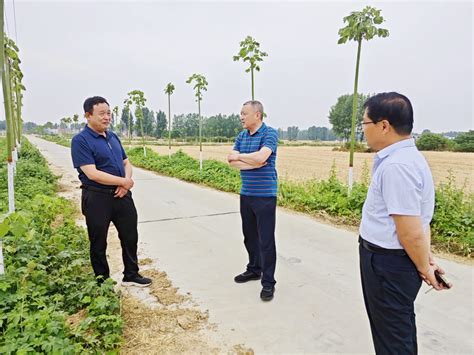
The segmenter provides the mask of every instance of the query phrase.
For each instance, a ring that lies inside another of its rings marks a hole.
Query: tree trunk
[[[8,188],[9,214],[15,212],[14,197],[14,193],[13,158],[12,154],[14,145],[13,143],[15,139],[15,131],[13,128],[12,116],[11,95],[9,91],[9,79],[6,64],[7,59],[5,56],[4,29],[4,21],[3,16],[1,16],[0,23],[0,32],[1,36],[0,41],[0,65],[5,112],[6,120],[7,142]],[[3,15],[4,9],[4,1],[0,0],[0,11]],[[3,255],[0,260],[1,266],[0,274],[3,274]],[[2,250],[0,245],[0,255]]]
[[[251,69],[251,88],[252,100],[254,100],[254,71],[252,67]]]
[[[200,106],[200,99],[198,99],[198,108],[199,126],[199,135],[200,153],[200,172],[202,172],[202,122]]]
[[[140,125],[140,129],[142,136],[142,141],[144,156],[146,159],[146,148],[144,131],[143,127],[144,119],[143,112],[141,107],[139,107],[139,111],[141,114]]]
[[[170,105],[170,93],[168,93],[168,109],[169,107],[168,114],[168,121],[169,141],[169,158],[171,158],[171,122]]]
[[[128,113],[128,130],[129,146],[129,150],[131,147],[131,134],[132,136],[131,127],[131,113],[129,108]]]
[[[360,58],[361,46],[361,40],[358,41],[358,46],[355,77],[354,86],[352,118],[351,132],[350,153],[349,168],[349,172],[348,176],[349,180],[348,182],[349,192],[352,190],[353,182],[353,163],[355,140],[355,132],[356,120],[358,97],[357,91],[358,89],[358,79]]]

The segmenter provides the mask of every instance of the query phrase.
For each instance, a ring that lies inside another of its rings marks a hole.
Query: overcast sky
[[[184,82],[193,72],[205,75],[209,83],[202,102],[202,115],[238,113],[243,102],[250,98],[250,75],[246,73],[244,63],[231,60],[239,48],[239,42],[249,35],[257,39],[268,54],[255,78],[255,97],[263,102],[271,126],[285,128],[294,124],[303,129],[313,125],[330,127],[327,116],[330,108],[341,94],[352,93],[357,49],[355,42],[338,45],[338,29],[344,26],[343,17],[368,5],[380,8],[385,19],[383,26],[391,31],[389,38],[377,38],[362,45],[359,92],[367,93],[397,91],[411,98],[415,111],[415,131],[419,132],[426,128],[436,132],[473,129],[473,5],[471,1],[405,2],[314,1],[298,2],[241,2],[77,1],[15,1],[16,19],[16,37],[12,0],[5,0],[9,37],[18,39],[25,85],[24,120],[38,123],[59,122],[59,118],[79,113],[82,117],[82,103],[87,96],[100,95],[106,97],[112,106],[121,107],[127,92],[136,89],[144,90],[150,109],[167,111],[167,99],[164,93],[164,86],[170,81],[177,87],[172,97],[172,114],[196,112],[197,108],[192,87]]]

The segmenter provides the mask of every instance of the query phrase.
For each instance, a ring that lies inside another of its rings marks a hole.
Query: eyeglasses
[[[366,122],[362,122],[362,125],[375,124],[377,123],[372,121],[368,121]]]

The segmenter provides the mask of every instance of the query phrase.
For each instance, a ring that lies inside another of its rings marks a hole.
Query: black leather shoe
[[[244,273],[237,275],[234,279],[235,282],[238,283],[244,283],[248,281],[255,280],[259,280],[261,277],[261,275],[258,275],[253,273],[249,271],[245,271]]]
[[[151,285],[152,281],[150,278],[142,277],[141,275],[137,274],[136,276],[132,277],[124,277],[122,281],[122,286],[130,286],[143,287],[147,287]]]
[[[260,298],[264,301],[268,301],[272,300],[274,295],[275,287],[263,287],[261,292],[260,294]]]

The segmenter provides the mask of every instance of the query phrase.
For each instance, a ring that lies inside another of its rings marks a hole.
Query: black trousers
[[[370,323],[371,331],[376,354],[417,354],[417,342],[414,306],[414,302],[422,283],[421,279],[414,264],[408,256],[386,255],[375,253],[359,245],[361,280],[365,304]]]
[[[93,269],[96,276],[102,276],[107,279],[110,275],[108,263],[106,258],[107,236],[110,223],[112,221],[118,231],[118,235],[121,243],[124,268],[124,277],[133,277],[138,273],[137,250],[138,239],[137,222],[137,213],[130,190],[124,198],[114,198],[113,194],[113,190],[104,190],[108,193],[82,189],[82,212],[85,216],[90,244],[90,256]]]
[[[249,262],[247,266],[247,270],[259,275],[262,274],[262,278],[261,282],[263,287],[270,287],[274,286],[276,282],[274,278],[276,263],[275,228],[276,216],[276,197],[257,197],[240,195],[240,210],[242,221],[242,226],[244,237],[244,243],[249,256]]]

